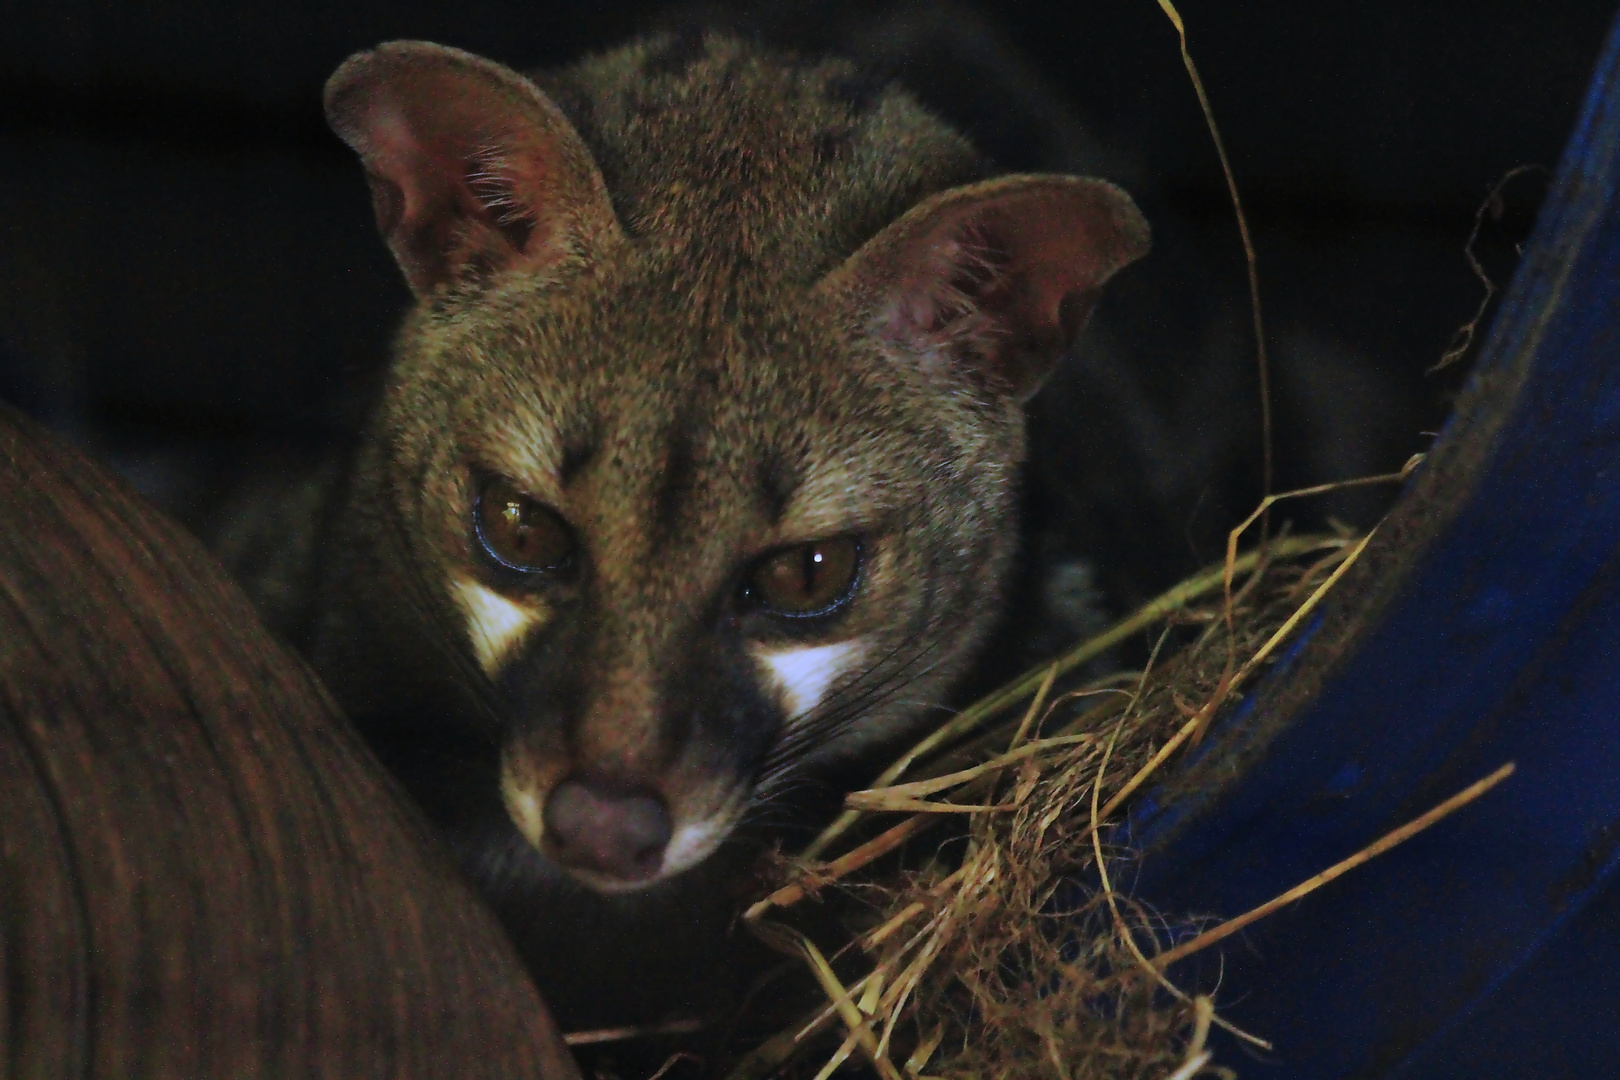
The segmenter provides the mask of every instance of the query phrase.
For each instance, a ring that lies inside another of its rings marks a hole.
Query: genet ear
[[[526,78],[496,63],[453,48],[422,42],[393,42],[350,56],[331,77],[325,88],[325,111],[331,127],[361,158],[370,181],[379,226],[414,292],[423,297],[448,281],[481,276],[519,265],[538,268],[573,255],[580,255],[622,236],[599,170],[579,136],[557,107]]]
[[[1116,271],[1145,254],[1150,246],[1149,226],[1127,194],[1105,181],[1087,178],[1035,175],[1006,177],[942,192],[921,203],[864,245],[818,287],[830,291],[890,345],[1023,400],[1034,393],[1087,319],[1101,287]]]

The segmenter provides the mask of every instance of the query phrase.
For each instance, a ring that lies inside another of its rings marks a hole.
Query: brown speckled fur
[[[1094,234],[1074,241],[1048,238],[1047,204],[1076,196],[1060,177],[983,180],[984,166],[969,144],[891,85],[869,84],[836,60],[800,65],[722,36],[643,41],[536,80],[548,96],[523,105],[524,86],[498,91],[535,115],[544,168],[513,158],[504,120],[457,143],[483,207],[414,225],[412,196],[390,186],[392,113],[368,114],[376,89],[431,61],[444,79],[518,80],[487,62],[427,45],[388,46],[350,61],[329,86],[328,114],[373,171],[380,221],[421,300],[407,320],[336,539],[312,652],[326,680],[451,835],[545,979],[564,937],[578,937],[555,883],[501,814],[490,754],[521,760],[542,787],[579,768],[655,783],[672,803],[737,790],[758,801],[810,768],[906,730],[943,702],[994,618],[1015,540],[1015,476],[1024,448],[1022,401],[1065,347],[1087,306],[1067,304],[1145,249],[1145,229],[1124,195],[1099,183],[1085,189]],[[578,536],[584,568],[570,583],[515,582],[481,558],[470,524],[478,479],[499,474],[556,508]],[[854,598],[832,617],[787,621],[738,609],[734,601],[749,562],[779,545],[847,533],[861,537],[864,561]],[[789,725],[743,648],[860,639],[868,661],[839,680],[813,715]],[[446,583],[459,575],[534,606],[544,618],[491,678],[479,666]],[[678,904],[680,880],[600,902],[616,912]],[[1046,282],[1057,257],[1089,266],[1086,290]],[[1022,262],[996,247],[1003,235],[1035,252]],[[726,860],[688,875],[713,890]],[[569,992],[542,984],[568,1020]],[[1002,317],[1019,305],[1041,308],[1041,318]]]

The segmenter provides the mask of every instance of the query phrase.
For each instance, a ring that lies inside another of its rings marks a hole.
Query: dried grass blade
[[[1191,1080],[1210,1063],[1212,1055],[1207,1051],[1202,1051],[1185,1061],[1174,1073],[1168,1076],[1165,1080]]]
[[[1118,934],[1142,969],[1178,1001],[1191,1004],[1192,998],[1166,978],[1161,971],[1141,950],[1130,927],[1119,910],[1118,901],[1109,876],[1099,830],[1100,816],[1100,789],[1115,742],[1124,722],[1123,717],[1105,748],[1091,787],[1089,829],[1099,882]],[[1252,1044],[1270,1050],[1270,1043],[1241,1029],[1217,1016],[1211,1018],[1222,1028]]]
[[[816,1012],[808,1014],[792,1025],[778,1032],[744,1056],[727,1075],[725,1080],[763,1080],[775,1073],[802,1047],[806,1039],[820,1031],[832,1018],[834,1010],[829,1006]]]
[[[943,1024],[938,1024],[918,1045],[903,1067],[903,1072],[912,1077],[918,1077],[944,1038],[945,1030]]]
[[[1154,957],[1154,967],[1160,970],[1241,930],[1254,922],[1299,899],[1414,836],[1480,797],[1512,774],[1517,766],[1511,761],[1489,775],[1347,858],[1273,899]]]
[[[1129,926],[1118,909],[1116,895],[1107,877],[1100,842],[1094,823],[1092,835],[1096,853],[1097,865],[1105,896],[1114,919],[1119,936],[1141,966],[1141,970],[1152,976],[1159,985],[1177,999],[1185,1003],[1194,1000],[1168,980],[1155,965],[1141,950]],[[1268,1050],[1273,1049],[1270,1042],[1244,1030],[1218,1016],[1212,1016],[1213,1023],[1232,1034],[1257,1047]]]
[[[566,1033],[563,1037],[565,1044],[571,1046],[594,1045],[604,1043],[659,1036],[690,1034],[702,1030],[704,1021],[693,1019],[653,1025],[590,1030]]]
[[[1216,691],[1197,714],[1198,727],[1191,737],[1192,746],[1198,745],[1220,707],[1253,673],[1317,606],[1358,560],[1377,531],[1375,527],[1353,545],[1338,566],[1313,590],[1311,594],[1249,659],[1229,678],[1224,678]]]
[[[1194,716],[1185,723],[1181,729],[1123,786],[1109,800],[1102,808],[1098,817],[1099,822],[1107,822],[1125,801],[1140,788],[1197,729],[1200,722],[1200,716]]]
[[[1234,688],[1246,681],[1256,668],[1267,659],[1280,643],[1287,639],[1357,561],[1376,532],[1376,527],[1360,539],[1345,555],[1343,559],[1306,599],[1239,670],[1233,681]]]
[[[815,1080],[827,1080],[848,1058],[855,1048],[858,1042],[857,1032],[852,1031],[843,1042],[828,1061],[816,1075]]]
[[[812,1015],[811,1019],[786,1030],[790,1032],[798,1031],[793,1037],[795,1041],[802,1041],[816,1032],[836,1015],[844,999],[830,1002]],[[850,985],[848,993],[852,995],[862,992],[870,983],[877,972],[872,972]]]
[[[861,941],[862,947],[869,950],[881,944],[912,919],[928,910],[928,906],[920,901],[914,901],[866,935]]]
[[[868,1016],[872,1016],[880,1000],[884,984],[883,970],[879,969],[872,974],[857,1004],[862,1013]]]
[[[1016,750],[1023,742],[1035,720],[1039,715],[1058,674],[1057,667],[1054,663],[1048,670],[1047,674],[1024,716],[1008,747],[1009,751]]]
[[[1416,454],[1397,472],[1324,483],[1265,496],[1253,512],[1229,532],[1224,566],[1223,593],[1229,610],[1232,602],[1232,586],[1236,576],[1253,567],[1257,553],[1251,552],[1239,559],[1236,547],[1243,534],[1273,506],[1279,502],[1378,484],[1404,482],[1422,457]],[[1298,539],[1315,541],[1313,546],[1296,551],[1283,539],[1276,540],[1269,548],[1275,557],[1284,557],[1308,550],[1348,545],[1342,538],[1336,538],[1332,544],[1319,537],[1302,537]]]
[[[853,992],[845,988],[818,947],[807,937],[795,931],[789,930],[827,996],[835,1003],[840,1017],[870,1062],[885,1080],[900,1080],[898,1070],[881,1052],[875,1037],[867,1025],[868,1021],[853,999]]]
[[[816,887],[830,883],[862,867],[902,845],[912,836],[934,824],[938,819],[919,815],[900,823],[860,845],[828,864],[813,876]],[[756,920],[772,907],[787,907],[801,900],[811,888],[811,884],[801,879],[777,890],[769,896],[751,906],[743,916],[749,921]]]
[[[889,805],[885,796],[918,797],[936,793],[960,786],[980,777],[1003,769],[1049,749],[1092,741],[1095,737],[1090,734],[1075,734],[1048,738],[1027,743],[982,764],[938,777],[902,784],[867,789],[850,793],[846,798],[846,806],[858,809],[883,809]]]
[[[919,814],[982,813],[1001,813],[1014,811],[1019,808],[1016,803],[994,804],[960,804],[944,802],[935,802],[898,796],[889,796],[883,791],[874,791],[871,798],[862,802],[859,809],[863,812],[907,812]]]
[[[1174,586],[1104,632],[1080,644],[1056,660],[1046,662],[978,701],[910,748],[874,780],[874,787],[892,784],[918,760],[970,732],[1006,708],[1035,692],[1051,670],[1059,675],[1099,656],[1196,600],[1225,587],[1228,591],[1235,576],[1255,568],[1259,554],[1253,551],[1239,557],[1230,549],[1226,561]],[[1303,536],[1280,539],[1270,545],[1271,557],[1289,557],[1344,544],[1338,537]],[[803,859],[817,859],[859,819],[861,812],[847,809],[800,854]]]
[[[1215,118],[1210,100],[1189,49],[1185,25],[1171,0],[1157,1],[1177,32],[1182,60],[1194,89],[1220,161],[1237,222],[1245,255],[1253,326],[1256,339],[1256,358],[1261,409],[1263,456],[1262,495],[1270,496],[1273,484],[1273,439],[1269,371],[1259,286],[1256,254],[1231,163]]]

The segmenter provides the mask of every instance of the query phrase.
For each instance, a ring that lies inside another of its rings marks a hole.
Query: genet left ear
[[[1118,270],[1148,252],[1149,226],[1127,194],[1105,181],[1078,177],[1031,175],[1006,177],[942,192],[924,201],[863,246],[821,284],[893,345],[1023,400],[1033,394],[1088,317],[1102,285]]]

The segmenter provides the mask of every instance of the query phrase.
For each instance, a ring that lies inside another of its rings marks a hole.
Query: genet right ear
[[[350,57],[330,78],[325,89],[325,113],[334,131],[360,155],[370,181],[379,226],[414,292],[424,297],[446,283],[521,266],[537,269],[570,257],[585,257],[595,248],[623,237],[599,170],[580,137],[556,106],[531,82],[506,67],[462,51],[425,42],[392,42]]]

